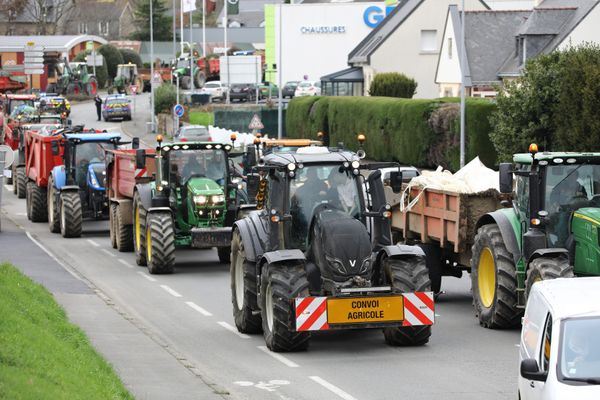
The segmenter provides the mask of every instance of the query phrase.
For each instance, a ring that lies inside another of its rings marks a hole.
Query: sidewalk
[[[2,232],[0,232],[0,262],[7,261],[14,265],[27,276],[46,287],[65,310],[70,321],[82,328],[95,348],[114,368],[131,394],[138,399],[222,399],[231,397],[217,391],[204,382],[201,377],[185,367],[171,354],[157,342],[143,332],[123,315],[114,304],[92,285],[68,270],[46,252],[22,230],[3,214],[0,214],[2,221]]]

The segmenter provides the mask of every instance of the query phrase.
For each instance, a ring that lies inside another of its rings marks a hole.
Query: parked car
[[[518,380],[519,398],[524,400],[567,399],[588,400],[600,398],[600,342],[598,338],[600,334],[600,278],[591,277],[587,278],[562,278],[539,281],[534,284],[529,294],[522,326],[519,357],[520,369]],[[547,265],[549,274],[555,274],[552,265]]]
[[[102,113],[103,119],[107,121],[115,119],[131,120],[131,100],[123,95],[110,95],[105,98],[103,102]]]
[[[284,87],[282,89],[282,97],[285,98],[287,97],[292,98],[295,96],[295,92],[297,87],[298,87],[299,81],[290,81],[285,83]]]
[[[314,96],[321,95],[321,81],[301,81],[298,85],[295,91],[295,96]]]
[[[230,87],[230,92],[229,96],[231,101],[237,100],[242,101],[252,101],[256,100],[256,90],[257,88],[255,84],[232,84]]]
[[[206,82],[203,88],[204,93],[210,94],[212,101],[217,100],[223,101],[226,97],[227,87],[226,85],[219,81],[209,81],[211,82]]]
[[[174,137],[176,140],[181,141],[184,139],[187,141],[212,141],[209,131],[208,127],[201,125],[184,125],[179,128],[176,132]]]
[[[279,89],[277,85],[272,83],[266,82],[263,83],[259,85],[260,98],[262,99],[272,97],[278,98],[279,93]]]

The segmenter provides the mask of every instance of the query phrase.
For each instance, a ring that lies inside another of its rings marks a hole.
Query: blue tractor
[[[82,225],[83,219],[108,219],[109,208],[105,185],[106,180],[105,161],[105,151],[114,149],[123,144],[120,133],[64,133],[64,140],[52,142],[52,155],[62,154],[63,164],[53,167],[48,184],[48,220],[50,230],[56,233],[60,232],[63,237],[79,237],[82,232]]]

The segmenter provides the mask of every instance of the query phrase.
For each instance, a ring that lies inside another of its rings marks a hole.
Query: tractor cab
[[[135,85],[141,92],[143,83],[138,71],[136,64],[129,63],[127,64],[119,64],[117,67],[117,72],[116,76],[114,80],[114,85],[119,93],[128,94],[128,86]]]

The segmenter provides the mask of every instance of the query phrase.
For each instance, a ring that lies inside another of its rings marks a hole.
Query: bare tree
[[[39,34],[43,35],[56,33],[58,25],[73,11],[75,4],[75,0],[20,0],[24,3],[24,12],[39,28]]]
[[[5,34],[10,35],[12,31],[12,26],[17,17],[23,10],[27,2],[20,0],[0,0],[0,14],[4,15],[6,23],[6,29]]]

